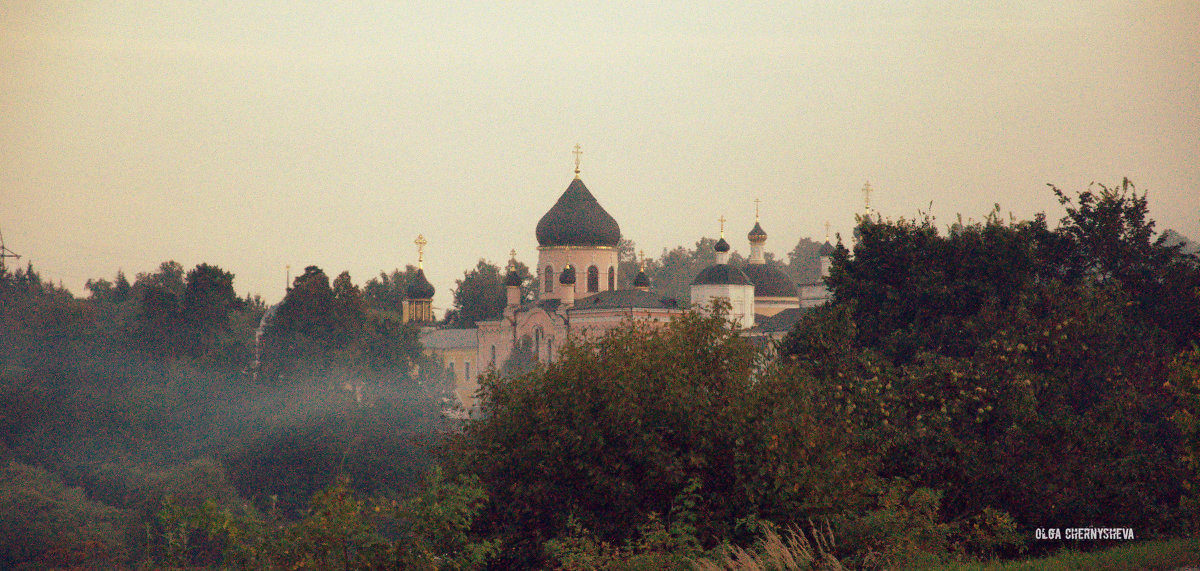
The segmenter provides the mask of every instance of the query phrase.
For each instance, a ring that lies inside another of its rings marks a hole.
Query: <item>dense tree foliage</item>
[[[482,380],[481,412],[455,431],[442,410],[449,383],[439,364],[421,355],[416,328],[399,320],[404,287],[416,270],[384,272],[360,288],[345,271],[332,280],[315,265],[306,269],[275,308],[234,294],[234,275],[215,266],[163,263],[155,272],[88,281],[86,300],[42,279],[30,264],[0,278],[0,567],[337,568],[711,568],[757,554],[812,567],[901,568],[1054,549],[1062,543],[1033,540],[1033,528],[1132,527],[1139,538],[1195,535],[1200,511],[1200,264],[1184,238],[1155,234],[1145,197],[1127,183],[1070,194],[1052,187],[1066,213],[1054,228],[1044,218],[1003,222],[995,211],[981,222],[938,227],[933,220],[859,219],[852,247],[838,246],[829,280],[833,302],[806,312],[783,341],[767,347],[725,320],[723,304],[664,323],[628,323],[595,340],[569,342],[551,364],[520,355]],[[452,324],[496,317],[504,306],[501,270],[483,260],[458,282]],[[694,273],[711,262],[711,239],[646,262],[661,291],[684,290]],[[808,271],[816,243],[800,241],[784,271]],[[624,242],[620,262],[629,269],[633,244]]]
[[[349,477],[357,494],[394,495],[416,487],[433,460],[427,447],[448,425],[443,413],[446,380],[440,366],[421,355],[416,329],[400,323],[398,314],[375,310],[345,272],[330,282],[318,268],[309,268],[264,326],[262,301],[235,295],[233,274],[206,263],[189,270],[169,261],[129,283],[120,272],[114,280],[90,279],[85,300],[43,280],[31,266],[0,276],[0,428],[0,503],[9,517],[0,522],[0,567],[65,567],[87,564],[117,568],[156,552],[155,559],[165,565],[177,534],[154,523],[167,495],[189,510],[210,499],[223,509],[273,509],[285,523],[301,515],[301,509],[339,474]],[[221,545],[199,540],[189,548],[195,564],[214,564],[222,559]]]
[[[507,302],[504,280],[506,271],[493,263],[480,259],[475,268],[465,271],[462,279],[458,279],[453,293],[454,308],[446,314],[445,321],[453,327],[467,328],[474,327],[478,321],[497,319],[502,315]],[[521,302],[532,301],[538,295],[534,277],[526,265],[513,259],[510,263],[521,279]]]

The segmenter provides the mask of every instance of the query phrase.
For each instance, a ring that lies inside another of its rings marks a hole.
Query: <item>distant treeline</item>
[[[399,320],[405,287],[415,268],[383,274],[361,286],[309,266],[276,308],[234,294],[232,275],[214,266],[165,263],[154,273],[89,282],[86,300],[45,282],[31,266],[0,276],[0,567],[373,568],[717,569],[790,560],[799,568],[903,568],[966,560],[1021,557],[1063,547],[1062,541],[1035,540],[1036,529],[1078,527],[1133,529],[1138,538],[1193,536],[1200,525],[1200,264],[1179,235],[1155,235],[1145,197],[1127,183],[1069,195],[1054,189],[1066,212],[1055,228],[1044,218],[1006,222],[994,211],[981,222],[940,227],[931,219],[889,221],[860,217],[850,243],[837,244],[829,279],[832,302],[809,311],[781,343],[761,348],[722,318],[723,307],[687,314],[662,328],[633,323],[593,342],[567,345],[556,362],[484,375],[480,409],[466,422],[448,419],[449,379],[420,349],[416,328]],[[503,269],[482,260],[459,281],[448,323],[466,325],[503,309]],[[687,287],[689,267],[711,263],[705,241],[646,262],[661,291]],[[624,243],[622,279],[636,274],[631,243]],[[812,248],[801,243],[788,271]]]

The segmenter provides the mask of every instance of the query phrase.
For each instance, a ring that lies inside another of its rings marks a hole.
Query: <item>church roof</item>
[[[728,242],[722,237],[714,244],[714,251],[719,252],[728,252],[731,248]]]
[[[574,306],[574,310],[636,308],[667,309],[679,308],[678,303],[674,298],[665,298],[656,293],[639,290],[612,290],[597,293],[576,301]]]
[[[693,281],[691,285],[747,285],[752,283],[746,275],[738,268],[725,264],[715,264],[703,270],[699,273]]]
[[[754,297],[798,297],[798,288],[788,277],[772,265],[766,264],[748,264],[741,269],[754,285]]]
[[[788,308],[777,313],[769,318],[758,326],[759,331],[766,333],[774,333],[787,332],[791,330],[799,320],[810,308]]]
[[[820,247],[818,254],[821,256],[829,256],[833,254],[835,250],[833,246],[827,241]]]
[[[748,234],[748,238],[751,243],[756,243],[765,242],[768,236],[756,219],[755,225]]]
[[[617,247],[621,234],[619,226],[613,217],[605,211],[579,178],[575,178],[553,206],[538,222],[535,233],[540,246],[552,246]]]
[[[568,264],[560,273],[559,283],[563,285],[572,285],[576,283],[576,273],[574,267]]]
[[[522,277],[516,272],[515,268],[510,267],[506,275],[504,282],[506,287],[518,287],[522,285]]]
[[[434,287],[427,279],[422,269],[418,269],[417,273],[414,279],[406,285],[406,295],[408,299],[432,299],[436,291]]]
[[[436,350],[446,350],[460,348],[478,347],[478,330],[474,328],[468,329],[436,329],[420,333],[420,340],[425,349]]]
[[[643,287],[647,288],[651,286],[649,279],[644,270],[640,270],[632,283],[635,288],[639,287]]]

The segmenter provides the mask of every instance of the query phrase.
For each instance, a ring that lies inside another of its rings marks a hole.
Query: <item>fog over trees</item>
[[[979,222],[863,217],[833,253],[829,304],[807,311],[783,341],[764,344],[725,322],[720,304],[658,327],[633,322],[594,341],[568,343],[554,363],[523,362],[483,374],[479,410],[466,421],[451,413],[451,378],[420,346],[417,328],[401,319],[405,288],[417,268],[382,272],[359,286],[350,275],[308,266],[276,307],[237,294],[235,275],[215,265],[163,262],[154,272],[90,279],[85,298],[47,282],[31,263],[0,276],[0,567],[37,569],[78,567],[299,568],[724,568],[738,546],[749,559],[791,548],[803,567],[919,567],[958,561],[1026,557],[1066,547],[1091,549],[1113,543],[1034,540],[1036,529],[1074,527],[1133,529],[1139,539],[1194,537],[1200,526],[1200,263],[1188,238],[1154,229],[1145,196],[1127,181],[1073,193],[1051,187],[1063,212],[1021,221],[986,212]],[[464,326],[500,315],[505,268],[482,259],[457,282],[445,325]],[[694,273],[713,261],[711,238],[644,260],[659,293],[683,300]],[[777,265],[798,283],[815,280],[818,243],[803,239]],[[631,280],[639,265],[633,242],[622,241],[620,280]],[[537,295],[529,269],[517,263],[528,302]],[[792,547],[769,544],[791,529]]]

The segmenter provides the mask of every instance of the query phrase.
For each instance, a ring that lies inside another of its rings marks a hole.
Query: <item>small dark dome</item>
[[[435,293],[435,288],[427,279],[422,269],[419,269],[414,279],[407,284],[406,293],[408,299],[432,299]]]
[[[560,274],[559,283],[563,285],[574,285],[576,282],[576,273],[573,266],[567,265]]]
[[[830,256],[834,253],[835,249],[827,240],[820,248],[818,252],[820,256]]]
[[[576,178],[547,213],[538,222],[535,233],[540,246],[551,246],[616,247],[621,237],[620,229],[615,219],[604,210],[579,178]]]
[[[639,271],[633,282],[633,286],[636,288],[646,288],[650,287],[650,282],[647,275],[645,274],[644,270],[639,270]]]
[[[722,237],[714,244],[714,250],[717,252],[729,252],[731,248],[728,242]]]
[[[762,228],[758,221],[756,221],[754,226],[748,234],[748,238],[751,243],[760,243],[765,242],[767,238],[767,234]]]
[[[798,298],[798,288],[786,275],[773,266],[765,264],[749,264],[741,269],[754,285],[754,297],[785,297]]]
[[[518,273],[515,270],[515,268],[509,268],[505,278],[504,283],[506,287],[520,287],[522,284],[522,280]]]
[[[725,264],[715,264],[701,271],[692,282],[692,285],[747,285],[752,283],[746,275],[738,268]]]

